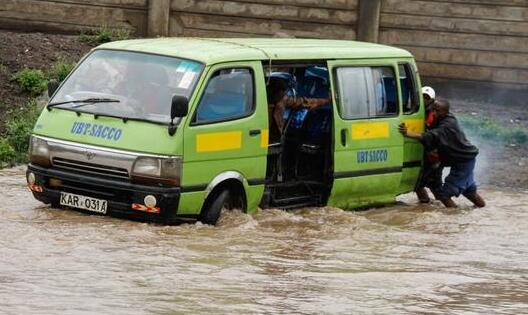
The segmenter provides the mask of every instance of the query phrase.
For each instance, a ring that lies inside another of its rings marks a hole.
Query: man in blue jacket
[[[442,166],[450,167],[450,172],[440,189],[435,192],[435,196],[447,207],[456,207],[457,205],[451,198],[461,194],[470,200],[476,207],[485,207],[485,202],[477,192],[477,187],[474,178],[474,172],[476,157],[479,153],[478,148],[470,143],[461,129],[455,117],[449,112],[450,106],[448,102],[444,100],[437,100],[433,106],[433,110],[436,118],[435,122],[431,128],[422,134],[409,132],[405,124],[400,124],[399,130],[404,136],[418,140],[428,149],[437,149]]]

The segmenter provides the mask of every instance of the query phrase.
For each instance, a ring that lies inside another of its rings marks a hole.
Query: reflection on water
[[[302,209],[292,212],[265,210],[251,216],[237,212],[225,214],[218,227],[202,225],[160,226],[49,208],[34,200],[25,187],[23,167],[0,171],[0,313],[14,314],[97,313],[111,314],[240,313],[292,313],[305,314],[336,313],[519,314],[528,312],[528,195],[524,192],[484,190],[489,206],[482,209],[474,209],[462,200],[460,209],[448,210],[438,204],[418,205],[412,195],[402,196],[398,205],[361,212],[347,212],[331,207]]]

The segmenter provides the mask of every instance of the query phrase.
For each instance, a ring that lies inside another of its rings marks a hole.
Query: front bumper
[[[107,215],[135,220],[157,222],[168,224],[196,221],[196,216],[178,216],[177,211],[180,195],[180,187],[153,186],[136,184],[121,180],[79,174],[74,172],[42,167],[29,163],[27,173],[32,172],[35,176],[35,183],[41,187],[38,192],[32,189],[34,197],[41,202],[56,206],[60,205],[61,192],[71,193],[99,199],[108,200]],[[151,213],[133,209],[131,204],[143,204],[144,197],[148,195],[156,196],[159,213]],[[77,209],[84,212],[85,210]]]

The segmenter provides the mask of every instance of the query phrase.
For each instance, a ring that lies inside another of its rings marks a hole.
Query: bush
[[[106,26],[101,27],[96,29],[93,29],[85,33],[83,33],[79,36],[79,40],[83,42],[87,42],[95,44],[100,44],[113,41],[130,39],[131,35],[130,31],[125,29],[120,29],[110,28]]]
[[[7,122],[5,136],[2,137],[0,144],[0,167],[10,166],[19,163],[27,162],[28,159],[27,154],[29,145],[29,141],[32,131],[40,112],[34,99],[28,103],[24,109],[17,110],[16,112],[11,113],[12,119]]]
[[[24,69],[18,72],[14,76],[14,80],[19,84],[23,91],[31,93],[31,95],[35,96],[40,94],[47,89],[47,80],[46,76],[43,71],[35,69],[24,68]]]
[[[15,151],[8,142],[4,139],[0,139],[0,168],[1,168],[14,165],[16,161],[17,157],[17,155]]]
[[[55,79],[61,82],[64,80],[73,69],[75,67],[75,63],[71,63],[67,62],[65,58],[61,57],[59,57],[57,61],[52,65],[51,69],[48,74],[49,79]]]
[[[29,144],[29,139],[32,131],[40,112],[37,107],[35,100],[31,100],[26,106],[23,111],[15,114],[13,119],[7,122],[6,134],[6,138],[8,142],[15,151],[19,153],[23,153],[27,152]]]

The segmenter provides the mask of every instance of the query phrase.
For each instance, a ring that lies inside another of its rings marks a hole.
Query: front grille
[[[103,176],[104,178],[109,176],[114,178],[127,179],[128,181],[129,175],[127,169],[97,164],[90,163],[67,159],[61,158],[53,158],[53,165],[58,169],[68,170],[71,171],[75,171],[86,174]]]

